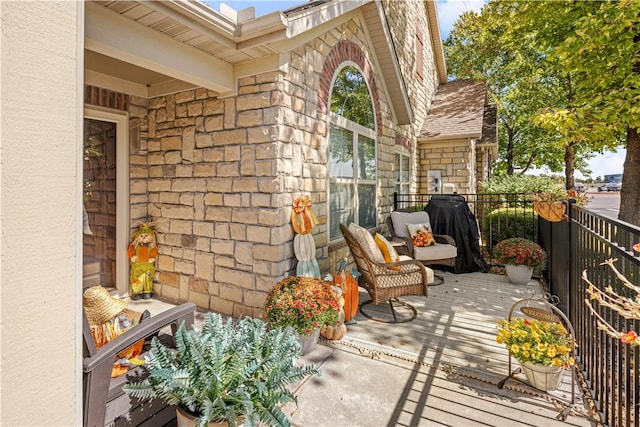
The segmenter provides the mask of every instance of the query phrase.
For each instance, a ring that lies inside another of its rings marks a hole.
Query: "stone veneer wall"
[[[482,183],[489,179],[490,155],[489,156],[490,149],[486,147],[476,147],[476,174],[477,180],[475,190],[478,194],[482,192]]]
[[[414,124],[399,127],[399,131],[409,143],[408,152],[411,157],[411,170],[412,190],[426,189],[426,173],[421,164],[421,154],[416,140],[423,126],[434,95],[439,85],[435,60],[424,2],[419,0],[398,1],[394,0],[383,0],[382,4],[386,12],[389,28],[394,40],[396,51],[414,115]],[[420,27],[423,43],[423,78],[418,77],[416,65],[416,29]],[[392,205],[393,190],[392,188],[387,196],[391,198]],[[387,215],[390,210],[383,211]]]
[[[457,193],[463,194],[475,192],[475,188],[474,170],[476,162],[475,150],[470,147],[468,141],[445,141],[437,143],[420,143],[420,185],[418,191],[419,194],[429,194],[427,186],[427,174],[429,170],[438,170],[442,171],[442,182],[455,184]]]
[[[128,110],[138,137],[131,144],[131,225],[139,219],[152,219],[157,226],[159,251],[155,291],[167,300],[194,302],[200,307],[236,317],[244,315],[259,316],[265,295],[281,277],[295,272],[296,261],[293,251],[293,230],[290,223],[291,204],[296,196],[309,194],[321,223],[313,231],[317,249],[316,256],[324,273],[334,269],[337,261],[349,254],[345,244],[329,244],[327,228],[327,116],[321,100],[321,82],[331,78],[343,61],[358,63],[373,89],[378,131],[378,205],[380,225],[391,208],[394,186],[393,157],[400,141],[415,150],[417,126],[396,126],[368,45],[368,37],[358,17],[291,51],[287,72],[272,72],[240,79],[238,96],[220,99],[211,92],[201,88],[146,100],[131,97]],[[436,87],[418,88],[413,77],[415,70],[412,60],[401,58],[402,70],[412,70],[404,81],[412,86],[414,113],[424,114]],[[408,3],[405,14],[425,12],[421,2]],[[432,60],[425,60],[425,75],[436,75]],[[333,66],[323,67],[329,56],[335,61]],[[399,28],[403,22],[396,19],[392,25]],[[425,43],[425,53],[429,54],[430,44]],[[426,17],[416,18],[426,24]]]
[[[291,270],[293,232],[289,223],[291,196],[283,191],[290,185],[279,171],[287,169],[293,154],[292,144],[284,142],[286,131],[281,125],[284,83],[280,72],[240,80],[239,96],[219,100],[215,94],[204,89],[196,89],[149,100],[147,157],[148,175],[149,215],[155,220],[159,233],[159,254],[157,263],[161,295],[169,299],[194,302],[200,307],[237,317],[244,315],[258,315],[266,292],[273,286],[275,280]]]

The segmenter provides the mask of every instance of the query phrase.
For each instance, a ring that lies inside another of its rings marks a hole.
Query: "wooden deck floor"
[[[444,273],[445,284],[429,287],[429,297],[407,297],[401,298],[412,304],[418,312],[416,319],[409,323],[389,324],[373,321],[358,313],[357,324],[349,325],[347,336],[339,342],[323,342],[325,346],[380,361],[379,370],[392,365],[411,371],[405,378],[402,390],[391,407],[387,408],[388,418],[357,422],[351,425],[441,425],[460,426],[475,425],[508,426],[522,425],[533,426],[569,425],[582,426],[597,425],[599,421],[591,416],[579,386],[574,387],[576,406],[564,423],[555,418],[572,401],[572,377],[570,371],[566,371],[561,389],[547,394],[510,379],[501,390],[496,385],[508,375],[508,354],[505,347],[495,342],[497,320],[508,317],[511,306],[522,298],[545,298],[540,282],[533,280],[526,286],[510,284],[505,276],[481,273],[459,274]],[[294,419],[297,425],[320,425],[309,419]],[[388,313],[388,304],[368,309]],[[361,301],[369,299],[365,291],[360,290]],[[302,403],[300,412],[308,411],[306,403]],[[398,391],[389,389],[390,396]],[[514,360],[512,370],[518,366]]]
[[[308,379],[297,387],[298,405],[286,408],[292,424],[298,426],[477,426],[596,426],[600,422],[591,416],[579,386],[575,388],[576,406],[564,422],[555,418],[571,401],[571,374],[567,370],[561,389],[550,393],[541,392],[521,382],[510,380],[501,390],[496,386],[508,373],[508,354],[505,348],[495,342],[496,322],[508,316],[510,306],[521,298],[544,297],[540,284],[533,280],[527,285],[512,285],[505,276],[481,273],[459,274],[444,273],[445,284],[430,287],[428,297],[403,297],[417,309],[417,318],[410,323],[386,324],[367,319],[358,312],[357,323],[349,326],[345,338],[335,342],[321,340],[319,347],[302,360],[321,366],[323,377]],[[360,290],[361,301],[368,299],[366,292]],[[384,313],[388,306],[371,307]]]

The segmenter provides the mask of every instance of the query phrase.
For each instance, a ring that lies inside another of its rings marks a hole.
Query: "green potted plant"
[[[338,296],[327,282],[320,279],[297,276],[290,276],[279,281],[269,292],[265,301],[264,310],[266,318],[270,326],[277,327],[292,327],[302,339],[303,349],[303,354],[313,349],[318,339],[321,328],[325,325],[338,325],[340,309]]]
[[[244,318],[236,322],[230,319],[225,324],[219,314],[208,313],[200,330],[187,330],[183,323],[176,333],[176,350],[167,347],[154,337],[145,367],[149,374],[147,378],[133,381],[123,387],[127,395],[144,399],[159,398],[172,405],[177,405],[179,427],[189,417],[200,427],[214,421],[227,421],[229,426],[235,426],[239,419],[252,426],[260,422],[270,425],[288,426],[289,422],[279,405],[288,402],[295,402],[296,398],[287,386],[300,381],[311,374],[320,374],[315,366],[299,366],[296,361],[300,354],[300,345],[291,330],[280,328],[270,328],[260,319]]]
[[[546,252],[537,243],[527,239],[515,237],[503,240],[494,246],[492,256],[498,263],[504,265],[507,275],[512,283],[517,284],[526,284],[531,277],[533,270],[540,270],[545,267],[547,259]]]
[[[560,381],[563,368],[567,368],[575,363],[572,356],[573,342],[565,327],[561,323],[536,320],[531,320],[524,318],[513,318],[509,320],[503,319],[498,322],[498,332],[496,338],[497,343],[504,344],[514,358],[518,360],[530,384],[539,389],[546,391],[556,389]]]

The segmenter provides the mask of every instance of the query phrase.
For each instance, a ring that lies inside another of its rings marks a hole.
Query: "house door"
[[[83,154],[84,161],[83,179],[83,287],[98,285],[116,288],[122,295],[128,291],[128,265],[126,257],[129,230],[128,183],[127,115],[86,108],[84,117]]]

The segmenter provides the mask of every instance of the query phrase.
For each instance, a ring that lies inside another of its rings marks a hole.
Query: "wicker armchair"
[[[414,295],[427,297],[428,293],[428,283],[433,282],[433,272],[420,262],[405,256],[398,262],[382,264],[372,260],[356,238],[345,225],[340,224],[341,231],[348,245],[360,275],[358,284],[367,291],[371,299],[360,304],[360,312],[365,316],[373,320],[389,323],[399,323],[408,322],[414,319],[417,313],[414,307],[407,303],[399,300],[398,297]],[[388,301],[389,303],[393,320],[382,319],[366,313],[362,307],[368,304],[377,304]],[[403,307],[409,310],[411,314],[407,317],[399,318],[395,307]]]

